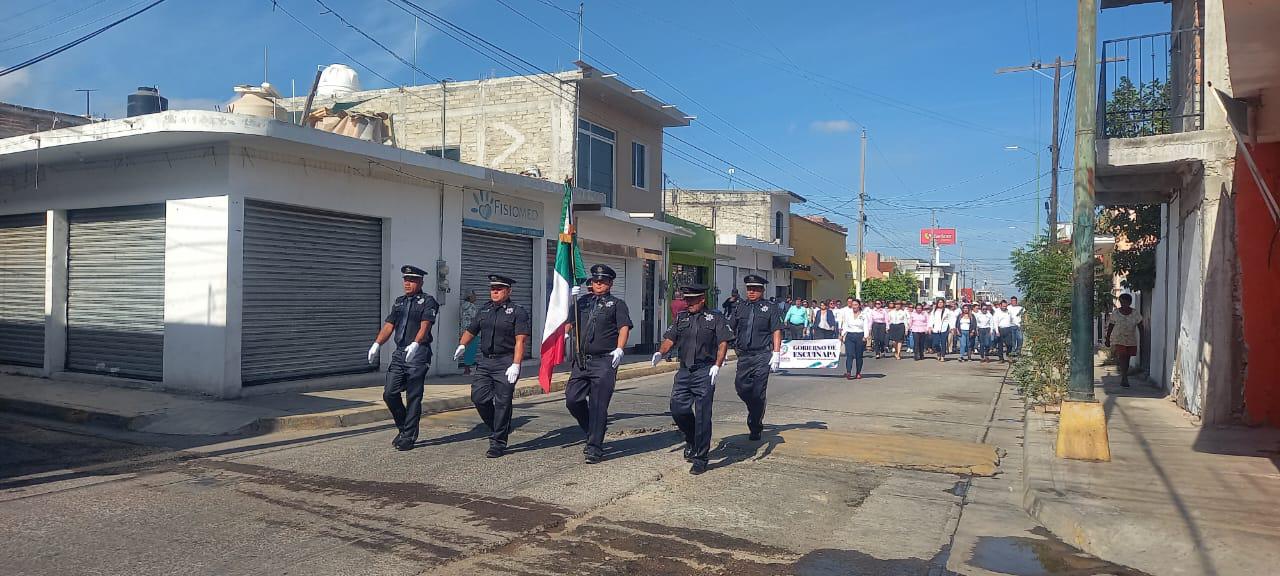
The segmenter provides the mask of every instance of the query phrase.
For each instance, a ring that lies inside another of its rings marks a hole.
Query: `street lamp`
[[[1040,198],[1040,183],[1041,179],[1040,168],[1040,155],[1038,151],[1033,152],[1017,145],[1004,146],[1004,150],[1013,151],[1020,151],[1028,154],[1034,157],[1036,161],[1036,201],[1035,216],[1034,220],[1035,224],[1035,234],[1033,238],[1038,238],[1039,232],[1039,224],[1041,217],[1039,212],[1041,203]]]

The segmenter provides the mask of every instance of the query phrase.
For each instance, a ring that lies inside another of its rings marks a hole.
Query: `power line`
[[[440,78],[433,75],[407,60],[395,52],[378,40],[350,22],[339,13],[323,2],[323,0],[315,0],[319,5],[345,25],[358,33],[373,43],[393,57],[413,70],[424,75],[428,78],[436,82],[441,82]]]
[[[22,37],[49,26],[73,17],[82,14],[91,9],[106,2],[108,0],[97,0],[89,5],[77,8],[60,16],[51,19],[43,23],[29,28],[15,35],[0,41],[0,43],[5,43]],[[16,22],[16,17],[12,17]],[[31,11],[27,10],[22,13]]]
[[[37,64],[77,46],[145,12],[166,1],[167,0],[156,0],[147,6],[79,38],[56,48],[0,71],[0,77],[5,76]]]

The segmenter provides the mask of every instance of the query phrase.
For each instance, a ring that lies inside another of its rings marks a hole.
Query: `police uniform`
[[[429,329],[423,341],[419,343],[411,359],[407,359],[407,348],[414,343],[422,321],[435,323],[439,307],[437,302],[432,296],[419,292],[398,297],[384,322],[394,327],[391,339],[396,348],[387,371],[383,397],[399,432],[393,444],[401,450],[411,449],[418,436],[425,377],[430,365],[432,336]],[[426,276],[426,272],[415,266],[406,265],[401,268],[402,277],[421,280]],[[406,396],[403,403],[401,399],[402,392]]]
[[[682,311],[664,334],[664,339],[672,341],[681,366],[675,376],[670,402],[670,410],[675,423],[683,434],[686,442],[685,455],[695,466],[691,472],[699,473],[706,468],[712,432],[712,408],[714,393],[714,385],[710,377],[710,370],[715,364],[719,344],[733,339],[732,331],[722,314],[708,308],[704,302],[702,309],[696,313]],[[685,296],[706,295],[706,285],[689,285],[681,290]]]
[[[727,320],[735,336],[734,347],[738,357],[735,384],[738,396],[747,406],[747,423],[751,439],[757,440],[763,429],[763,419],[766,403],[766,391],[773,349],[773,334],[783,328],[780,308],[775,304],[763,299],[753,301],[740,301]],[[744,278],[745,286],[759,286],[762,290],[769,282],[759,275],[749,275]]]
[[[516,335],[531,335],[529,312],[508,298],[501,302],[488,301],[477,313],[467,331],[479,340],[476,365],[473,374],[471,398],[476,409],[482,419],[491,430],[489,451],[485,454],[490,457],[500,456],[506,448],[511,427],[512,405],[515,383],[507,381],[506,371],[513,364]],[[502,275],[488,275],[490,286],[511,287],[515,281]]]
[[[621,327],[633,327],[626,302],[606,292],[602,295],[585,294],[577,299],[576,332],[578,340],[575,352],[581,351],[581,356],[576,357],[565,390],[566,406],[588,438],[585,451],[587,463],[597,463],[603,455],[603,441],[607,423],[608,407],[614,390],[616,375],[612,354],[616,348]],[[616,276],[615,270],[606,265],[597,264],[590,269],[592,278],[612,281]]]

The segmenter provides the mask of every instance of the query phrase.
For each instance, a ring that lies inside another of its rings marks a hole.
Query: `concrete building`
[[[1274,171],[1280,162],[1274,142],[1280,141],[1280,116],[1266,100],[1280,84],[1275,64],[1280,45],[1273,32],[1280,19],[1280,5],[1234,0],[1168,0],[1172,16],[1169,32],[1141,38],[1103,39],[1100,60],[1118,55],[1155,63],[1155,80],[1167,87],[1168,100],[1127,111],[1116,95],[1133,85],[1151,86],[1152,78],[1128,78],[1124,67],[1115,63],[1101,65],[1098,99],[1097,201],[1109,205],[1160,204],[1162,217],[1161,239],[1157,249],[1157,284],[1149,298],[1142,298],[1151,334],[1148,353],[1150,378],[1170,393],[1181,407],[1209,424],[1230,421],[1241,415],[1249,422],[1280,424],[1280,361],[1274,359],[1280,313],[1275,297],[1280,281],[1268,252],[1280,219],[1276,204]],[[1101,20],[1125,6],[1146,3],[1140,0],[1103,0]],[[1236,133],[1243,134],[1248,148],[1242,147]]]
[[[714,285],[718,301],[722,301],[735,289],[745,296],[742,278],[748,274],[758,274],[771,282],[767,295],[785,298],[791,287],[791,270],[788,265],[794,252],[790,247],[791,229],[789,219],[792,205],[805,202],[804,198],[792,192],[781,190],[766,191],[738,190],[691,190],[672,188],[665,191],[667,199],[665,205],[667,213],[712,229],[715,234],[717,261],[715,267]]]
[[[864,254],[863,275],[864,279],[869,279],[884,278],[890,275],[893,271],[895,267],[895,263],[891,260],[882,258],[880,253],[872,251],[866,251]],[[858,254],[854,252],[847,253],[847,258],[849,269],[846,276],[851,280],[856,280],[858,271]]]
[[[886,262],[892,263],[893,268],[916,275],[918,282],[918,299],[923,302],[930,301],[937,298],[954,299],[958,294],[958,275],[953,264],[944,262],[933,262],[921,259],[892,257],[884,258]]]
[[[791,261],[796,267],[792,272],[792,297],[814,299],[846,299],[854,285],[846,276],[848,263],[846,248],[848,229],[821,216],[804,216],[792,214],[790,220],[792,229],[790,239],[795,254]]]
[[[654,345],[666,324],[658,310],[666,297],[658,287],[667,279],[668,260],[666,244],[671,238],[692,235],[691,231],[670,226],[660,217],[663,209],[662,184],[663,130],[688,125],[691,119],[678,109],[581,62],[576,70],[549,75],[504,77],[348,93],[341,96],[315,99],[313,109],[341,104],[356,112],[385,113],[391,117],[393,144],[401,148],[513,174],[524,174],[558,183],[574,176],[575,185],[603,195],[602,209],[578,211],[579,245],[588,264],[607,263],[619,274],[613,290],[626,301],[637,324],[632,337],[636,350]],[[286,109],[301,110],[304,98],[281,100]],[[547,252],[547,269],[554,265],[554,251]]]
[[[563,185],[439,158],[262,118],[215,112],[172,111],[0,140],[0,294],[0,364],[6,370],[49,376],[134,383],[223,397],[241,396],[246,386],[370,371],[364,354],[400,289],[399,265],[412,262],[430,271],[425,289],[443,302],[435,328],[433,374],[457,370],[448,355],[459,336],[459,296],[486,288],[485,273],[502,272],[517,279],[512,299],[530,308],[536,337],[544,313],[547,245],[556,241]],[[639,230],[673,230],[668,224],[627,215],[604,214]],[[576,190],[575,202],[598,205],[605,199],[596,192]]]

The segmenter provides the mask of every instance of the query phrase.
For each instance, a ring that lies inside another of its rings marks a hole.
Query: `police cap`
[[[595,264],[590,269],[590,274],[592,279],[597,280],[608,280],[613,281],[616,277],[616,273],[610,266],[602,264]]]
[[[758,275],[752,274],[748,274],[743,281],[746,287],[762,287],[768,284],[768,280]]]
[[[401,269],[402,276],[407,279],[413,279],[422,280],[427,274],[424,270],[412,265],[404,265]]]
[[[495,274],[490,274],[488,277],[490,287],[504,287],[509,288],[516,283],[514,280],[506,276]]]
[[[692,283],[680,287],[684,298],[704,297],[708,287],[704,284]]]

